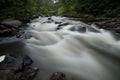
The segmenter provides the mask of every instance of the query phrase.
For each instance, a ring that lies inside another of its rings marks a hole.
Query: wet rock
[[[24,31],[19,31],[16,35],[15,34],[16,38],[23,38],[25,33]]]
[[[3,59],[5,60],[0,63],[0,70],[7,70],[5,69],[10,70],[16,73],[16,72],[20,72],[18,71],[22,70],[22,65],[23,61],[22,63],[22,57],[20,57],[16,58],[9,55],[6,55],[5,59]]]
[[[72,31],[76,31],[76,27],[71,27],[70,30]]]
[[[62,23],[58,25],[58,27],[63,26],[69,25],[71,23]]]
[[[6,26],[1,24],[0,26],[0,30],[6,29]]]
[[[12,35],[12,29],[11,28],[7,28],[9,27],[1,24],[0,25],[0,36],[8,36]]]
[[[77,31],[82,33],[86,32],[86,27],[76,26],[72,27],[69,29],[72,31]]]
[[[50,18],[49,16],[48,20],[52,20],[51,16]]]
[[[30,39],[31,37],[32,36],[28,33],[24,31],[19,31],[15,36],[16,38],[23,39]]]
[[[0,24],[0,37],[7,37],[16,35],[18,33],[22,26],[22,22],[21,22],[17,20],[12,20],[6,19],[8,20],[3,20]]]
[[[78,31],[83,33],[86,32],[86,27],[80,27],[79,26]]]
[[[54,21],[51,17],[49,17],[47,23],[50,23]]]
[[[5,19],[7,20],[3,20],[0,24],[0,37],[9,37],[14,36],[20,32],[18,31],[25,29],[25,26],[21,21],[17,20],[9,19]]]
[[[8,70],[0,70],[0,80],[19,80],[14,74],[12,71]]]
[[[24,56],[23,59],[23,65],[24,67],[27,66],[31,65],[33,61],[31,59],[29,56]]]
[[[96,25],[100,28],[101,28],[113,31],[120,33],[119,29],[120,27],[120,23],[119,19],[115,18],[111,18],[111,19],[104,21],[99,22],[95,22],[95,26]]]
[[[21,80],[21,78],[23,74],[23,72],[19,72],[19,73],[14,74],[17,78],[17,79]]]
[[[51,80],[66,80],[66,75],[64,73],[60,72],[57,72],[53,73],[53,74],[50,79]]]
[[[6,53],[2,53],[5,55],[3,56],[1,56],[0,59],[1,60],[0,63],[0,72],[1,70],[0,75],[0,79],[2,75],[2,73],[4,73],[2,78],[4,78],[1,80],[33,80],[33,79],[37,73],[38,72],[38,68],[34,67],[34,68],[31,67],[32,61],[30,58],[31,57],[26,56],[20,57],[22,56],[16,57],[12,56]],[[4,59],[1,58],[5,57],[4,58]],[[9,78],[6,78],[7,77]]]
[[[21,80],[33,80],[33,79],[37,73],[38,72],[38,68],[34,67],[36,68],[29,68],[25,69],[25,70],[22,75]]]
[[[31,19],[29,18],[30,19],[27,19],[21,20],[25,23],[23,24],[31,23]]]
[[[55,24],[61,24],[63,22],[55,22]]]
[[[66,26],[70,24],[71,23],[62,23],[58,25],[57,30],[61,29],[62,26]]]
[[[8,19],[4,20],[0,23],[2,24],[10,26],[18,27],[23,24],[22,23],[22,22],[18,20]]]
[[[11,29],[8,28],[0,30],[0,34],[1,38],[3,36],[11,36],[13,33]]]
[[[120,33],[120,27],[116,27],[118,28],[115,28],[115,31],[119,33]]]

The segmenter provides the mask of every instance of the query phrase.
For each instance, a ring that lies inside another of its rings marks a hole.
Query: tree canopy
[[[0,0],[0,19],[5,18],[12,18],[10,17],[14,18],[23,19],[31,17],[36,15],[43,14],[47,14],[49,10],[52,6],[53,5],[53,1],[51,0]]]
[[[116,17],[115,16],[119,15],[120,11],[120,7],[119,5],[120,1],[118,0],[0,0],[0,19],[11,18],[24,19],[35,16],[41,14],[49,14],[49,11],[55,11],[56,9],[56,14],[60,15],[67,14],[75,17],[79,17],[87,14],[97,16]],[[55,2],[57,3],[54,3]]]
[[[59,3],[58,1],[57,5],[59,4],[58,10],[58,14],[72,13],[70,14],[72,15],[79,16],[83,14],[88,14],[96,16],[105,16],[110,17],[110,16],[112,17],[117,16],[120,12],[120,7],[119,5],[120,1],[118,0],[59,0]]]

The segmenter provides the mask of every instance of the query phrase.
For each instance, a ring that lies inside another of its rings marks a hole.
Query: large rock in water
[[[6,19],[0,22],[0,37],[4,37],[11,36],[15,35],[19,32],[20,28],[23,24],[21,21],[17,20],[10,19]]]
[[[21,56],[17,57],[4,53],[1,55],[0,56],[0,80],[33,80],[36,74],[37,74],[38,68],[34,67],[33,68],[31,67],[32,61],[30,58],[31,57],[25,56]]]
[[[83,33],[85,33],[87,29],[85,28],[87,27],[76,26],[74,26],[69,29],[72,31],[77,31]]]
[[[23,60],[22,62],[22,57],[16,58],[13,57],[9,55],[6,55],[4,60],[0,63],[0,70],[13,70],[11,71],[16,72],[22,70],[22,66]]]
[[[2,25],[0,25],[0,37],[5,36],[11,36],[13,33],[11,28],[8,28],[8,26]]]
[[[22,22],[18,20],[8,19],[4,20],[0,23],[5,25],[17,27],[22,25]]]

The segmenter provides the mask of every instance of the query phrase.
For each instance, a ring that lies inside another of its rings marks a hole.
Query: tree
[[[0,19],[9,18],[10,18],[25,19],[31,17],[41,14],[47,14],[50,9],[52,8],[53,2],[52,0],[0,0]]]

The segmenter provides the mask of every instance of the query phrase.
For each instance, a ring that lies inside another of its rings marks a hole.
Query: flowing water
[[[32,37],[31,38],[26,40],[21,43],[22,42],[17,42],[17,46],[15,45],[16,43],[12,43],[12,47],[10,44],[11,48],[8,51],[12,49],[11,53],[12,52],[17,53],[15,52],[27,54],[34,60],[34,65],[45,71],[50,72],[57,72],[55,71],[63,72],[67,74],[69,80],[120,80],[120,41],[114,38],[114,36],[109,32],[101,29],[97,29],[95,25],[89,25],[85,24],[82,22],[73,20],[69,18],[52,16],[52,21],[48,20],[48,17],[39,17],[38,19],[34,19],[29,25],[29,28],[26,30],[30,33]],[[58,31],[57,28],[59,24],[55,24],[55,22],[69,23],[69,25],[63,25]],[[85,27],[87,28],[86,32],[81,32],[80,27]],[[36,80],[40,80],[40,76],[39,73]]]

